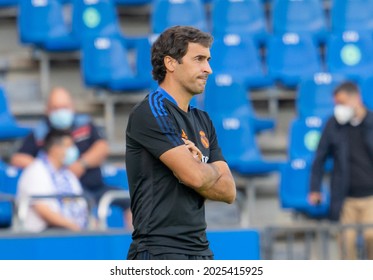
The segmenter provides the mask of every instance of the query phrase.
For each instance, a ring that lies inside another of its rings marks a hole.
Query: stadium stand
[[[265,73],[264,68],[259,55],[259,51],[250,37],[236,34],[227,34],[223,36],[216,36],[214,39],[214,43],[211,50],[211,57],[212,55],[211,66],[216,76],[230,76],[234,81],[239,83],[248,88],[258,88],[272,85],[272,79]]]
[[[311,37],[294,33],[286,33],[282,35],[274,35],[269,39],[268,48],[267,63],[270,75],[274,80],[279,82],[288,87],[296,87],[303,76],[309,76],[322,71],[321,59],[318,51]]]
[[[373,77],[369,77],[360,82],[360,88],[364,104],[366,105],[369,110],[373,110],[373,94],[372,90],[373,86]]]
[[[373,1],[369,0],[332,0],[331,14],[332,32],[335,33],[342,33],[346,31],[352,31],[373,33]]]
[[[243,37],[252,37],[256,43],[263,45],[266,41],[268,36],[267,24],[264,12],[263,6],[260,0],[216,0],[212,2],[212,32],[214,36],[223,36],[227,34],[237,34]]]
[[[330,36],[327,45],[326,63],[329,72],[344,75],[350,78],[358,81],[360,79],[365,78],[371,75],[373,68],[373,54],[371,50],[373,49],[373,39],[371,35],[367,34],[358,33],[354,31],[347,31],[341,34],[334,34]]]
[[[186,25],[195,27],[205,31],[209,30],[208,29],[206,15],[205,10],[203,4],[200,0],[156,0],[152,2],[151,24],[151,32],[154,34],[158,34],[162,32],[169,27],[177,25]]]
[[[19,2],[19,0],[0,0],[0,7],[10,7],[17,6]]]
[[[294,33],[311,35],[317,42],[325,42],[327,35],[326,17],[324,13],[323,4],[322,0],[295,1],[291,0],[274,0],[272,8],[272,25],[274,34]]]

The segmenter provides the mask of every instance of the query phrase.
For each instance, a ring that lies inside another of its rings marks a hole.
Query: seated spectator
[[[45,138],[43,150],[39,154],[37,158],[24,170],[19,180],[17,197],[20,199],[31,196],[48,195],[79,195],[83,192],[79,181],[76,177],[67,167],[78,158],[79,152],[69,132],[58,130],[52,130]],[[30,231],[37,232],[43,231],[49,227],[55,227],[78,231],[86,227],[88,219],[87,204],[83,198],[76,199],[72,198],[50,198],[44,199],[32,200],[30,206],[24,225],[25,229]]]
[[[89,116],[75,113],[73,101],[69,92],[65,88],[56,87],[51,92],[47,104],[46,115],[36,127],[32,133],[26,137],[18,152],[11,157],[11,164],[18,167],[23,168],[27,167],[37,155],[43,144],[46,135],[52,129],[64,130],[68,129],[71,131],[74,142],[80,153],[80,157],[74,162],[69,165],[69,170],[79,178],[85,192],[92,195],[97,203],[106,191],[113,190],[118,190],[117,188],[106,186],[103,181],[100,166],[107,158],[109,149],[107,142],[96,127]],[[129,200],[123,199],[118,199],[114,204],[122,208],[126,214],[125,220],[127,225],[131,227],[132,223],[131,218],[131,213],[129,209]]]

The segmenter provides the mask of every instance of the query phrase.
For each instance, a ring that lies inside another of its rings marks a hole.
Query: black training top
[[[347,141],[349,142],[349,161],[350,183],[348,192],[348,196],[353,197],[365,197],[373,195],[373,160],[367,150],[363,135],[364,131],[364,119],[362,123],[356,126],[348,125],[348,137]]]
[[[206,112],[191,107],[187,113],[178,107],[176,101],[160,87],[154,92],[150,94],[134,108],[130,115],[126,135],[126,161],[133,217],[134,231],[132,236],[133,240],[128,255],[128,259],[134,258],[137,252],[147,250],[152,254],[175,253],[195,255],[212,255],[206,236],[206,228],[204,198],[192,189],[180,183],[171,170],[160,161],[159,157],[165,152],[184,143],[181,138],[186,138],[194,142],[203,154],[203,162],[208,163],[224,160],[219,147],[214,127]]]

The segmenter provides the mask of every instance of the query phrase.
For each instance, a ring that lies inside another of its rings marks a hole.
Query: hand
[[[85,172],[86,171],[82,164],[78,161],[75,162],[69,166],[69,170],[78,178],[80,178]]]
[[[321,193],[319,192],[311,192],[308,197],[308,200],[310,204],[314,205],[318,205],[320,204],[322,200]]]
[[[186,146],[192,154],[195,159],[199,161],[202,161],[202,153],[192,141],[182,138]]]

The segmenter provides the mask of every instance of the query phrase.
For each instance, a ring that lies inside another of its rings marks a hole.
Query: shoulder
[[[367,125],[372,126],[373,126],[373,111],[368,110],[367,113],[366,119],[365,121]]]
[[[31,189],[39,188],[38,186],[44,185],[43,181],[44,182],[47,181],[49,177],[46,169],[44,165],[39,159],[35,159],[30,165],[23,170],[19,180],[18,185],[20,190],[27,188],[27,189]]]
[[[74,119],[74,126],[77,127],[85,126],[90,124],[94,125],[93,124],[92,118],[89,115],[85,114],[75,114]]]

